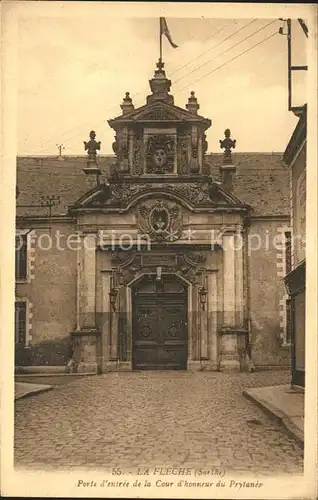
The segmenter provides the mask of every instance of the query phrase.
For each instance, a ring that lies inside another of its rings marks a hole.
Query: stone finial
[[[225,165],[230,164],[228,165],[232,164],[232,157],[231,152],[232,154],[232,148],[234,149],[236,145],[236,140],[231,139],[231,133],[230,129],[226,129],[224,133],[225,137],[225,139],[219,141],[220,143],[220,148],[224,149],[223,164]]]
[[[96,135],[95,131],[91,131],[89,135],[90,139],[88,142],[84,141],[85,151],[87,151],[88,155],[88,160],[96,162],[97,150],[101,150],[100,149],[101,142],[99,140],[97,143],[96,139],[95,141]]]
[[[149,82],[152,93],[153,94],[147,97],[147,105],[158,100],[164,101],[170,104],[174,104],[173,96],[169,94],[171,86],[171,81],[166,76],[164,68],[164,63],[161,58],[160,58],[156,64],[157,69],[154,71],[154,76]]]
[[[162,74],[165,78],[166,75],[165,74],[164,67],[165,63],[163,62],[161,58],[159,58],[158,62],[156,64],[157,70],[155,70],[155,76],[158,75]]]
[[[135,109],[133,104],[132,99],[129,92],[126,92],[125,95],[124,99],[123,97],[123,102],[121,105],[122,112],[124,115],[130,113]]]
[[[200,107],[195,96],[195,92],[193,91],[191,91],[190,96],[188,99],[188,104],[186,104],[186,109],[190,112],[197,114],[198,110]]]

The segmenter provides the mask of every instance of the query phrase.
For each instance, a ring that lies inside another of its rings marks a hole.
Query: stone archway
[[[132,285],[133,325],[132,348],[132,370],[186,370],[188,357],[188,286],[186,282],[175,275],[166,273],[158,280],[155,275],[145,275]]]

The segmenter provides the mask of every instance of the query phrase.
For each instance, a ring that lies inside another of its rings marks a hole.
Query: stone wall
[[[51,232],[47,229],[35,229],[35,237],[33,237],[32,245],[34,257],[33,276],[29,283],[16,283],[16,298],[27,298],[32,307],[32,319],[29,332],[29,345],[25,348],[17,345],[16,352],[16,365],[66,365],[72,354],[70,333],[76,326],[76,250],[59,249],[56,243],[55,231],[59,230],[65,237],[60,239],[60,248],[65,247],[65,238],[76,230],[72,226],[60,223],[55,225]],[[43,249],[49,245],[50,237],[52,242],[52,248],[47,250]]]
[[[284,311],[281,304],[286,300],[287,296],[283,281],[284,272],[282,267],[284,256],[283,250],[279,243],[284,230],[289,228],[288,220],[259,220],[252,221],[249,233],[250,242],[249,255],[247,261],[248,266],[250,330],[252,345],[252,359],[256,366],[290,366],[290,346],[284,345],[282,315]],[[251,235],[257,235],[261,243],[260,248],[256,248],[257,238]]]

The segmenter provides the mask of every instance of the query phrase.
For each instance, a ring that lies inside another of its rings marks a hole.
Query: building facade
[[[300,114],[298,123],[288,145],[284,154],[284,160],[289,167],[290,179],[290,202],[292,234],[291,245],[291,265],[286,274],[285,279],[286,287],[289,294],[289,306],[291,322],[292,366],[292,385],[305,387],[305,327],[306,305],[305,289],[306,287],[306,256],[305,251],[306,229],[306,155],[307,133],[307,106],[304,106]]]
[[[220,143],[225,154],[207,154],[206,132],[212,122],[198,113],[199,105],[192,91],[185,109],[175,105],[163,64],[160,60],[150,83],[151,92],[144,106],[135,109],[128,92],[123,100],[121,116],[108,121],[115,133],[114,156],[97,156],[100,146],[93,131],[85,145],[88,157],[19,157],[17,163],[16,330],[16,367],[21,370],[49,367],[66,371],[102,373],[114,370],[170,369],[240,370],[290,366],[290,340],[288,336],[288,299],[282,279],[286,273],[287,253],[285,241],[290,233],[288,176],[281,154],[246,153],[232,154],[235,144],[228,129]]]

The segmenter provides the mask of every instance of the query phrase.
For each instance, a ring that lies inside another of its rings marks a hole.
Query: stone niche
[[[144,172],[151,175],[156,174],[162,175],[163,174],[175,174],[177,170],[176,139],[177,134],[176,129],[145,129],[143,134],[144,152],[145,152],[143,160],[144,168]]]

